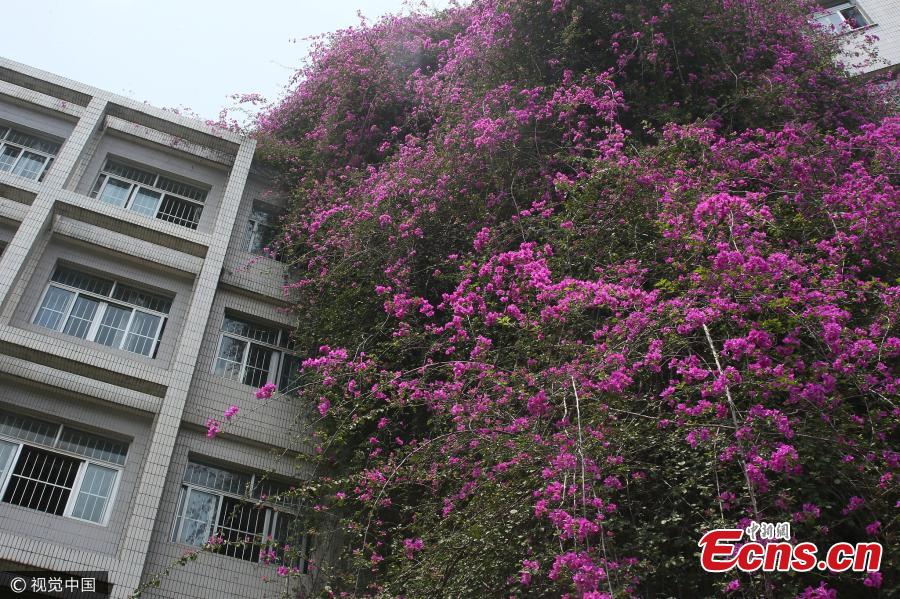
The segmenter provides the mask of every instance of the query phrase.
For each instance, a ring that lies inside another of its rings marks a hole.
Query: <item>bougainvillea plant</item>
[[[841,39],[810,24],[811,3],[792,0],[478,0],[440,12],[390,17],[321,38],[286,99],[262,112],[255,123],[260,158],[276,168],[293,201],[276,248],[290,266],[297,346],[304,354],[298,389],[287,390],[316,437],[312,479],[298,489],[321,547],[339,547],[313,564],[319,592],[328,596],[439,597],[788,597],[859,596],[896,587],[900,453],[897,449],[900,286],[898,278],[900,127],[888,85],[850,76],[874,56],[840,52]],[[750,521],[791,522],[793,538],[819,544],[875,540],[887,548],[881,573],[709,574],[700,569],[697,541],[708,529],[744,526]]]

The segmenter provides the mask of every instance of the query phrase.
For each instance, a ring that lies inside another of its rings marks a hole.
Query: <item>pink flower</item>
[[[331,404],[328,399],[323,399],[317,406],[319,412],[321,416],[325,416],[328,412],[330,408]]]
[[[865,504],[865,500],[861,497],[857,496],[852,496],[849,501],[846,507],[842,511],[843,515],[847,515],[852,512],[857,510]]]
[[[236,405],[232,405],[226,409],[223,416],[226,421],[230,420],[238,413],[239,409]]]
[[[875,571],[868,574],[863,582],[864,585],[871,588],[880,588],[882,584],[883,575],[879,572]]]
[[[257,399],[267,399],[271,397],[276,389],[276,385],[270,382],[268,382],[256,391],[255,395]]]
[[[867,534],[871,536],[876,536],[879,534],[881,527],[881,522],[878,520],[876,520],[871,523],[867,525],[865,529]]]
[[[214,438],[220,431],[220,422],[210,417],[206,422],[207,430],[207,438]]]
[[[413,560],[414,554],[422,550],[424,545],[423,539],[419,538],[408,538],[404,540],[404,547],[407,559]]]

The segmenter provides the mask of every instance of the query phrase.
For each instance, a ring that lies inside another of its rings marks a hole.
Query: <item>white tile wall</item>
[[[239,250],[250,205],[264,193],[265,182],[256,182],[244,192],[256,142],[226,131],[0,58],[0,121],[66,141],[42,183],[0,172],[0,241],[6,244],[0,257],[0,404],[131,437],[128,462],[109,526],[100,527],[0,503],[0,560],[49,569],[109,569],[115,597],[126,597],[143,580],[148,580],[185,549],[168,541],[175,493],[190,451],[257,470],[274,466],[284,475],[303,476],[293,457],[307,448],[308,439],[284,423],[296,416],[297,408],[286,401],[260,405],[251,388],[217,379],[210,372],[216,336],[226,307],[290,326],[281,289],[281,265],[270,260],[244,269],[249,256]],[[55,262],[61,259],[175,294],[175,298],[157,359],[133,355],[44,330],[29,323]],[[104,205],[86,195],[107,153],[210,185],[211,190],[199,231],[195,231]],[[281,589],[260,583],[261,568],[233,558],[205,555],[216,564],[196,564],[173,573],[160,589],[145,594],[156,597],[277,597]],[[210,442],[203,433],[203,423],[233,402],[247,408],[223,436]],[[218,579],[199,575],[210,566],[228,574]]]

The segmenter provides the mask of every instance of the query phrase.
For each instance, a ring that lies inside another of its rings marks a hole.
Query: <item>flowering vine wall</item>
[[[298,346],[305,356],[297,388],[277,390],[290,395],[315,436],[311,481],[300,489],[321,547],[334,538],[342,553],[313,566],[323,593],[336,596],[483,597],[850,596],[896,587],[898,372],[898,147],[900,124],[883,87],[848,76],[834,37],[809,25],[810,4],[785,0],[634,0],[479,0],[441,12],[390,17],[321,38],[286,99],[258,115],[260,157],[278,169],[293,202],[276,249],[290,263]],[[707,529],[744,526],[752,520],[791,521],[794,538],[820,544],[877,539],[887,549],[881,573],[707,574],[699,566],[697,541]],[[862,64],[871,56],[842,57]]]

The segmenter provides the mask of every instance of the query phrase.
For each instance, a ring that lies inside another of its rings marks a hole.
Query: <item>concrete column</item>
[[[40,237],[50,226],[57,194],[63,187],[71,172],[92,136],[102,125],[107,103],[104,99],[94,98],[88,105],[76,126],[63,145],[42,184],[41,190],[35,198],[20,226],[0,259],[0,312],[5,305],[23,267],[39,243]]]
[[[139,585],[174,448],[185,404],[195,369],[203,335],[210,313],[225,256],[255,149],[255,141],[247,140],[241,144],[231,171],[217,218],[211,242],[199,276],[195,282],[192,297],[172,366],[172,377],[160,412],[155,418],[149,449],[138,484],[132,513],[126,526],[119,553],[120,564],[128,570],[121,572],[114,591],[116,597],[126,597]]]

